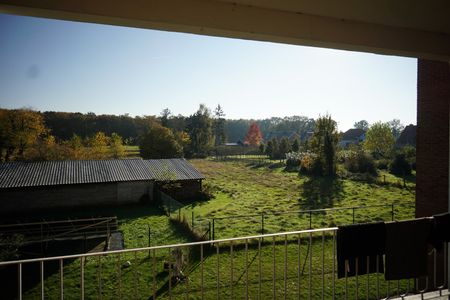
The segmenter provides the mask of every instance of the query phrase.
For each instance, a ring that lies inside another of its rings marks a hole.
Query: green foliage
[[[283,137],[280,142],[279,149],[279,156],[280,158],[284,158],[286,154],[287,153],[291,151],[291,146],[289,141],[287,137]]]
[[[258,147],[261,154],[264,154],[265,152],[265,147],[264,143],[260,143],[259,147]]]
[[[404,128],[404,126],[399,119],[393,119],[387,123],[391,129],[391,131],[394,137],[394,139],[397,139],[400,135]]]
[[[177,142],[171,130],[163,126],[156,122],[154,122],[147,130],[145,134],[140,137],[140,152],[142,157],[146,159],[152,159],[169,158],[180,157],[182,154],[182,148]]]
[[[317,119],[314,134],[311,140],[311,149],[317,156],[317,160],[314,164],[316,169],[321,169],[320,175],[327,176],[334,176],[336,173],[336,152],[338,140],[339,136],[337,130],[337,123],[332,119],[330,115],[326,115]]]
[[[199,108],[195,114],[191,115],[188,119],[188,124],[187,128],[190,136],[191,142],[191,149],[194,156],[202,157],[206,157],[211,149],[214,143],[214,138],[212,128],[212,122],[210,110],[202,103]]]
[[[121,136],[113,132],[109,140],[109,144],[111,155],[112,158],[116,159],[123,158],[125,155],[125,148],[123,144],[123,141]]]
[[[366,133],[366,138],[363,144],[364,150],[371,152],[377,158],[390,157],[394,146],[395,140],[390,127],[387,123],[378,122],[373,124],[370,128]]]
[[[299,152],[300,148],[300,143],[298,139],[296,138],[295,138],[292,144],[291,148],[293,152]]]
[[[367,131],[369,128],[369,123],[365,120],[360,120],[362,121],[355,122],[353,127],[357,129],[361,129]]]
[[[345,159],[344,164],[346,168],[349,172],[356,173],[367,173],[371,175],[376,176],[377,174],[377,170],[375,162],[371,155],[363,151],[354,152]]]
[[[215,146],[219,145],[224,144],[226,140],[225,127],[225,113],[219,103],[218,105],[214,111],[214,120],[213,125],[215,140]]]
[[[408,162],[404,153],[399,153],[398,155],[397,153],[389,166],[389,172],[393,174],[399,176],[406,176],[411,175],[411,164]]]

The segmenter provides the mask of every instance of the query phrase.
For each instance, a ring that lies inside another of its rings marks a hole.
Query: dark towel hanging
[[[419,219],[405,221],[386,223],[386,244],[385,267],[385,280],[394,280],[423,277],[427,275],[427,242],[430,236],[431,228],[431,219],[427,218]]]
[[[442,214],[434,215],[432,221],[432,226],[431,233],[430,242],[436,250],[440,251],[442,248],[444,242],[450,242],[450,213],[444,213]]]
[[[376,223],[360,224],[341,226],[338,227],[337,236],[337,249],[338,271],[338,278],[344,278],[346,269],[347,269],[347,277],[354,276],[356,275],[356,257],[358,260],[358,275],[368,274],[366,273],[384,272],[383,263],[383,257],[385,245],[385,225],[382,221]],[[367,262],[369,262],[369,269],[367,269]],[[378,269],[377,266],[377,255],[378,257]],[[346,260],[348,261],[346,266]]]

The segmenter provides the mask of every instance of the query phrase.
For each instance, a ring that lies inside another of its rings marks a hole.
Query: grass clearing
[[[297,298],[299,290],[302,298],[307,298],[310,292],[312,300],[322,296],[322,279],[325,283],[324,297],[332,298],[333,238],[327,234],[323,237],[314,235],[313,240],[306,236],[301,237],[299,247],[297,237],[279,237],[275,241],[265,240],[260,250],[257,241],[251,240],[246,251],[243,243],[233,244],[233,253],[230,245],[221,245],[220,249],[204,247],[203,269],[200,263],[200,247],[185,247],[183,251],[186,262],[183,271],[188,277],[187,281],[176,284],[169,282],[169,272],[163,269],[163,262],[175,261],[170,249],[164,249],[149,253],[113,255],[88,258],[84,261],[85,269],[85,292],[90,298],[123,299],[151,299],[154,289],[158,299],[167,299],[169,287],[174,299],[184,299],[187,294],[189,299],[201,299],[202,293],[201,284],[203,279],[203,295],[205,299],[217,298],[217,285],[220,298],[245,298],[248,290],[249,298],[270,298],[274,295],[278,297]],[[182,210],[189,220],[193,210],[196,223],[203,227],[205,221],[234,214],[242,215],[268,211],[302,210],[335,207],[364,206],[392,203],[408,205],[395,207],[395,215],[398,220],[414,217],[415,184],[412,179],[407,182],[407,189],[394,184],[383,185],[345,179],[336,179],[300,177],[295,173],[284,172],[280,167],[259,167],[239,162],[217,162],[209,160],[192,160],[191,163],[203,173],[208,180],[204,182],[214,190],[215,198],[205,202],[189,204]],[[124,235],[126,248],[148,246],[147,236],[149,224],[152,232],[152,245],[171,244],[190,241],[189,237],[172,223],[158,209],[146,206],[136,206],[128,208],[117,208],[104,213],[117,215]],[[216,238],[222,238],[260,234],[260,218],[216,221]],[[308,216],[296,214],[278,216],[268,215],[265,220],[265,232],[278,232],[307,229],[310,225]],[[66,299],[80,298],[80,271],[81,261],[77,259],[64,264]],[[352,211],[333,211],[314,214],[311,225],[316,228],[352,223],[353,219]],[[59,276],[57,263],[45,263],[45,298],[57,298],[59,294]],[[355,211],[355,221],[391,220],[391,209],[369,208]],[[368,282],[370,299],[376,298],[375,274],[368,276],[361,276],[358,290],[360,299],[366,299],[366,287]],[[34,299],[39,297],[40,287],[39,282],[34,282],[27,291],[24,299]],[[336,299],[344,298],[344,279],[334,279]],[[349,278],[349,298],[355,298],[355,278]],[[380,273],[380,295],[386,295],[387,286]],[[33,270],[24,270],[24,274],[32,271],[37,276],[38,269],[36,265]],[[392,294],[396,294],[397,283],[389,288]],[[399,285],[403,292],[407,281],[401,281]],[[132,266],[126,267],[121,265],[129,260]],[[398,178],[388,178],[394,183]],[[325,267],[322,275],[322,263]]]

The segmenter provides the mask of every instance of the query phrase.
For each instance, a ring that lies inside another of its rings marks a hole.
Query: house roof
[[[342,135],[341,139],[344,140],[358,140],[361,136],[361,135],[365,134],[365,131],[362,129],[353,128],[348,130],[344,133]]]
[[[126,159],[124,160],[79,160],[57,161],[23,162],[9,162],[0,164],[0,188],[30,187],[75,184],[98,183],[153,180],[187,180],[204,179],[203,175],[184,159],[164,159],[156,160]]]

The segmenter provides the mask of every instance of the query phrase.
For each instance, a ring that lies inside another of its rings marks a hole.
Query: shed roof
[[[79,160],[57,161],[23,162],[9,162],[0,164],[0,188],[7,188],[60,185],[71,184],[102,183],[113,182],[155,180],[187,180],[204,179],[203,175],[184,159],[164,159],[156,160],[126,159],[124,160]]]

